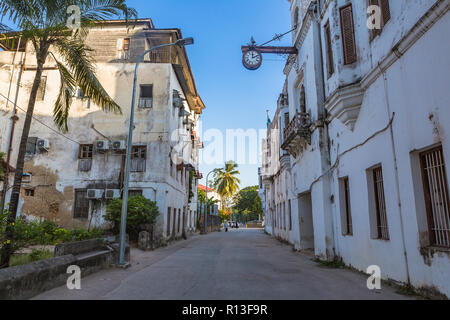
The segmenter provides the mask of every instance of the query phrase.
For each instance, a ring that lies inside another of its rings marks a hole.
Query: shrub
[[[128,205],[127,222],[127,232],[132,240],[136,240],[140,231],[142,231],[142,225],[149,224],[154,224],[159,213],[159,210],[156,203],[141,196],[137,196],[129,199]],[[108,204],[104,218],[105,220],[113,223],[113,229],[114,233],[118,234],[120,229],[122,203],[122,199],[114,199]]]

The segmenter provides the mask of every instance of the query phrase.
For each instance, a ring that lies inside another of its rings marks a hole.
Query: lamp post
[[[204,225],[205,233],[207,233],[207,221],[208,203],[208,195],[207,197],[208,191],[208,178],[210,174],[216,171],[216,169],[214,169],[207,174],[206,179],[206,188],[205,192],[206,196],[205,213]]]
[[[124,179],[123,202],[121,216],[120,236],[119,249],[119,265],[125,265],[125,251],[126,225],[128,201],[129,182],[130,172],[130,168],[132,144],[133,138],[134,118],[134,114],[136,95],[136,88],[137,82],[138,68],[145,56],[147,54],[151,51],[165,47],[173,46],[177,45],[182,46],[190,45],[194,43],[194,38],[183,38],[185,39],[180,39],[173,43],[165,44],[156,46],[145,51],[138,59],[135,67],[133,88],[131,109],[130,118],[128,138],[126,156],[125,175]]]

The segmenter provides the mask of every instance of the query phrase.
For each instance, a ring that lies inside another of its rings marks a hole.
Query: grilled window
[[[375,202],[377,230],[377,235],[378,239],[388,240],[390,239],[388,226],[386,206],[384,189],[383,172],[381,166],[373,169],[373,177]]]
[[[142,85],[141,84],[140,89],[139,108],[152,108],[153,96],[153,85]]]
[[[74,214],[74,218],[78,218],[87,219],[89,215],[89,201],[87,198],[87,190],[83,189],[79,189],[75,191]]]
[[[25,196],[28,197],[34,197],[35,193],[35,190],[33,189],[25,189]]]
[[[425,199],[430,240],[431,245],[446,247],[450,247],[450,204],[445,164],[442,146],[429,150],[420,154]]]
[[[354,24],[352,6],[353,5],[349,4],[340,9],[341,28],[343,45],[344,64],[346,65],[351,64],[357,61],[356,45],[354,29]]]
[[[342,233],[345,235],[353,235],[352,217],[350,199],[350,192],[349,181],[348,177],[341,179],[342,195],[341,199],[343,203],[341,203],[343,223],[342,224]]]
[[[45,97],[46,87],[47,80],[47,76],[43,76],[42,75],[41,80],[38,90],[36,100],[39,101],[43,101]]]
[[[168,207],[167,225],[167,236],[171,235],[170,234],[171,220],[171,207]]]
[[[146,170],[146,158],[147,148],[144,146],[137,146],[132,148],[131,159],[131,172],[145,172]]]
[[[326,46],[327,60],[327,65],[328,77],[330,77],[334,72],[334,63],[332,47],[330,26],[329,21],[328,21],[324,27],[325,35]]]

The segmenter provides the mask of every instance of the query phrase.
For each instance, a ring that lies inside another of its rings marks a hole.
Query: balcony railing
[[[296,153],[297,147],[305,142],[311,145],[311,133],[310,129],[312,125],[311,118],[309,113],[301,113],[297,112],[292,120],[284,130],[284,142],[281,149],[288,151],[290,154],[295,155]]]
[[[144,109],[148,108],[152,108],[153,99],[151,98],[141,98],[143,97],[139,98],[139,103],[138,107],[140,108],[144,108]]]

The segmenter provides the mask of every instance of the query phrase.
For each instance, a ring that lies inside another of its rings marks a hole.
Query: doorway
[[[300,248],[303,250],[307,249],[314,250],[314,232],[313,223],[312,206],[311,193],[307,193],[299,195],[298,202],[299,220],[300,242]]]

